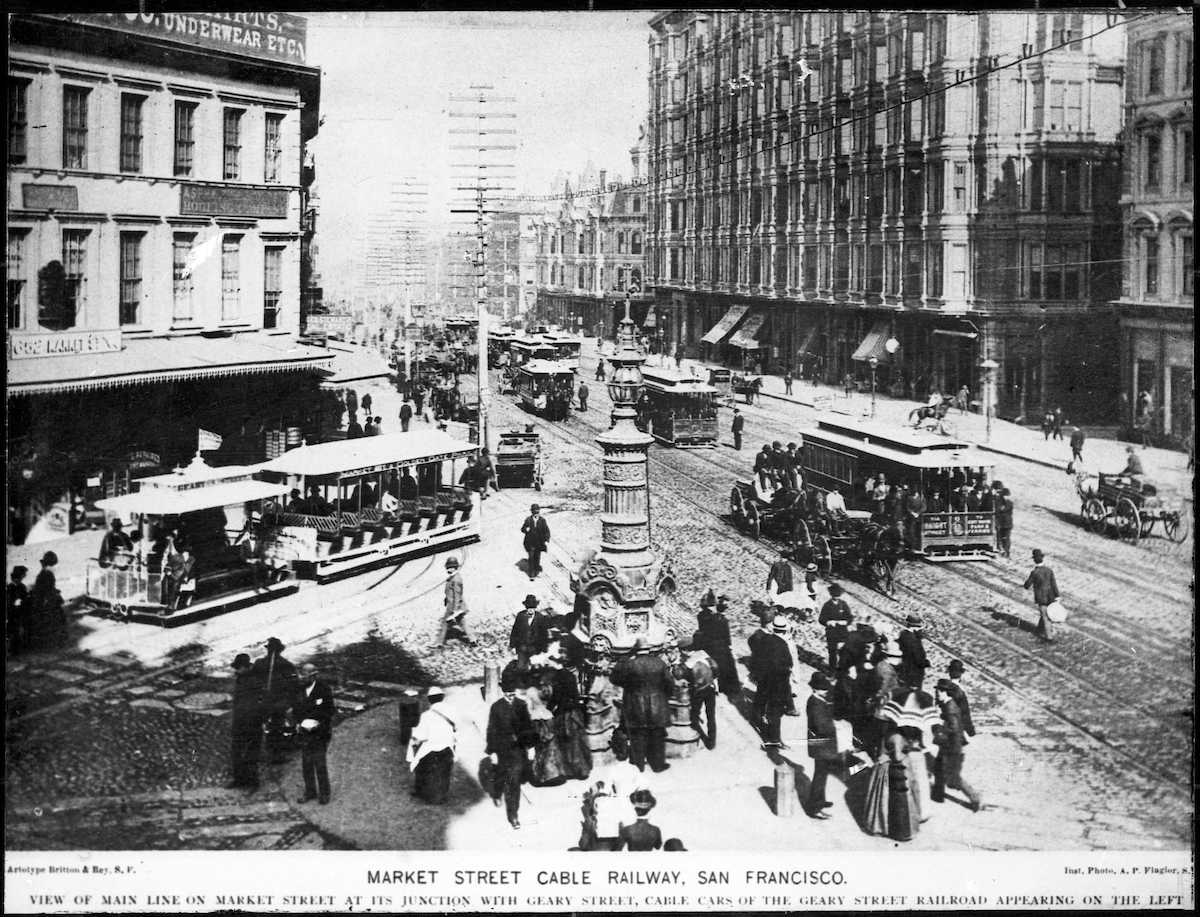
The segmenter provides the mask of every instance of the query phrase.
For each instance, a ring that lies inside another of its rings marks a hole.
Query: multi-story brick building
[[[1102,14],[670,12],[651,19],[647,281],[680,341],[717,358],[739,359],[732,342],[776,373],[789,367],[833,381],[848,373],[866,381],[875,356],[880,389],[907,394],[982,388],[984,360],[998,362],[993,400],[1002,416],[1026,415],[1061,404],[1071,417],[1100,416],[1114,403],[1116,321],[1108,298],[1117,292],[1120,224],[1117,196],[1123,41]]]
[[[1122,201],[1125,220],[1125,270],[1121,300],[1121,425],[1126,434],[1182,444],[1194,434],[1194,127],[1193,116],[1194,26],[1192,12],[1165,11],[1135,19],[1128,27],[1129,71],[1126,83],[1125,133],[1125,164]]]
[[[84,489],[88,480],[116,480],[129,470],[131,453],[167,468],[196,452],[198,428],[224,437],[229,458],[252,459],[257,431],[282,425],[311,436],[321,371],[332,355],[298,343],[302,279],[314,281],[310,259],[315,207],[306,194],[315,176],[305,162],[305,146],[318,127],[320,73],[305,63],[305,20],[280,13],[22,14],[9,20],[7,296],[10,520],[30,524],[65,493]]]
[[[654,320],[647,317],[653,301],[645,296],[645,189],[639,184],[643,143],[631,149],[634,172],[632,183],[607,182],[607,173],[600,170],[596,185],[573,192],[568,183],[556,207],[545,211],[536,221],[538,317],[571,329],[582,328],[590,334],[600,326],[603,333],[611,334],[622,316],[625,294],[629,291],[635,320],[654,327]]]

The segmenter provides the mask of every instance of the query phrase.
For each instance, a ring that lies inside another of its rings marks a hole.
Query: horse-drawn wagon
[[[1076,486],[1081,499],[1081,513],[1089,530],[1101,535],[1111,526],[1116,536],[1132,544],[1151,534],[1156,523],[1160,523],[1167,538],[1176,543],[1181,543],[1186,539],[1190,529],[1187,505],[1181,503],[1177,508],[1168,508],[1154,485],[1139,483],[1133,476],[1101,473],[1095,483],[1089,485],[1089,476],[1081,474],[1076,476]]]

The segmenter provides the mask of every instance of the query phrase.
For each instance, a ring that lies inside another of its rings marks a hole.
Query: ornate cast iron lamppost
[[[675,584],[670,562],[651,547],[647,456],[652,437],[636,428],[636,405],[642,391],[645,356],[636,345],[636,327],[631,317],[628,293],[625,300],[625,316],[619,325],[607,389],[613,404],[612,427],[596,438],[604,453],[603,464],[604,505],[600,517],[602,527],[600,549],[586,558],[572,586],[591,600],[591,645],[600,652],[622,654],[630,652],[638,636],[645,635],[654,648],[676,636],[660,617],[655,607],[660,595],[673,593]]]

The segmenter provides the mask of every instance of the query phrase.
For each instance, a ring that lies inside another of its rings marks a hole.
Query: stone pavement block
[[[210,708],[230,703],[230,698],[228,694],[215,692],[197,692],[183,696],[178,702],[179,706],[193,708]]]
[[[175,709],[169,703],[156,699],[140,698],[130,702],[129,707],[167,710]]]
[[[140,695],[138,696],[157,692],[157,690],[154,686],[142,684],[144,685],[135,685],[126,689],[127,694]]]
[[[275,820],[266,822],[243,823],[216,825],[207,825],[194,828],[185,828],[178,832],[179,839],[186,843],[204,839],[221,839],[250,836],[266,833],[276,833],[281,834],[296,826],[295,820]]]
[[[247,838],[240,846],[240,849],[247,850],[266,850],[274,848],[282,840],[283,834],[264,834]]]
[[[75,683],[83,680],[86,676],[80,673],[69,671],[59,668],[48,669],[46,674],[55,679],[70,683]]]
[[[317,832],[313,831],[305,834],[295,842],[287,845],[287,849],[292,850],[317,850],[324,849],[325,843],[321,835]]]

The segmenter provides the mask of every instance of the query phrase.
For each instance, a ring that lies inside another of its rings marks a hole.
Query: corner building
[[[670,12],[651,19],[647,281],[681,341],[692,354],[835,382],[849,374],[869,386],[871,357],[877,359],[879,391],[922,398],[932,390],[953,393],[966,384],[977,401],[985,390],[982,360],[997,361],[992,400],[1000,417],[1029,417],[1060,405],[1071,419],[1107,420],[1116,402],[1116,317],[1108,299],[1120,283],[1119,178],[1123,37],[1103,16],[1089,13],[880,13]],[[884,346],[890,337],[900,342],[894,355]]]
[[[1125,164],[1122,201],[1125,223],[1125,270],[1120,306],[1121,426],[1124,436],[1169,445],[1184,446],[1194,435],[1194,118],[1193,109],[1194,31],[1193,14],[1164,11],[1129,25],[1129,74],[1127,78]]]
[[[8,73],[7,398],[9,417],[9,538],[17,538],[63,500],[91,500],[127,485],[130,474],[167,470],[196,452],[200,428],[224,438],[209,463],[263,460],[266,437],[286,429],[293,440],[314,435],[321,370],[332,355],[298,342],[302,275],[310,275],[312,169],[304,168],[305,146],[318,130],[320,71],[305,65],[305,20],[282,13],[149,14],[27,14],[11,17]]]

